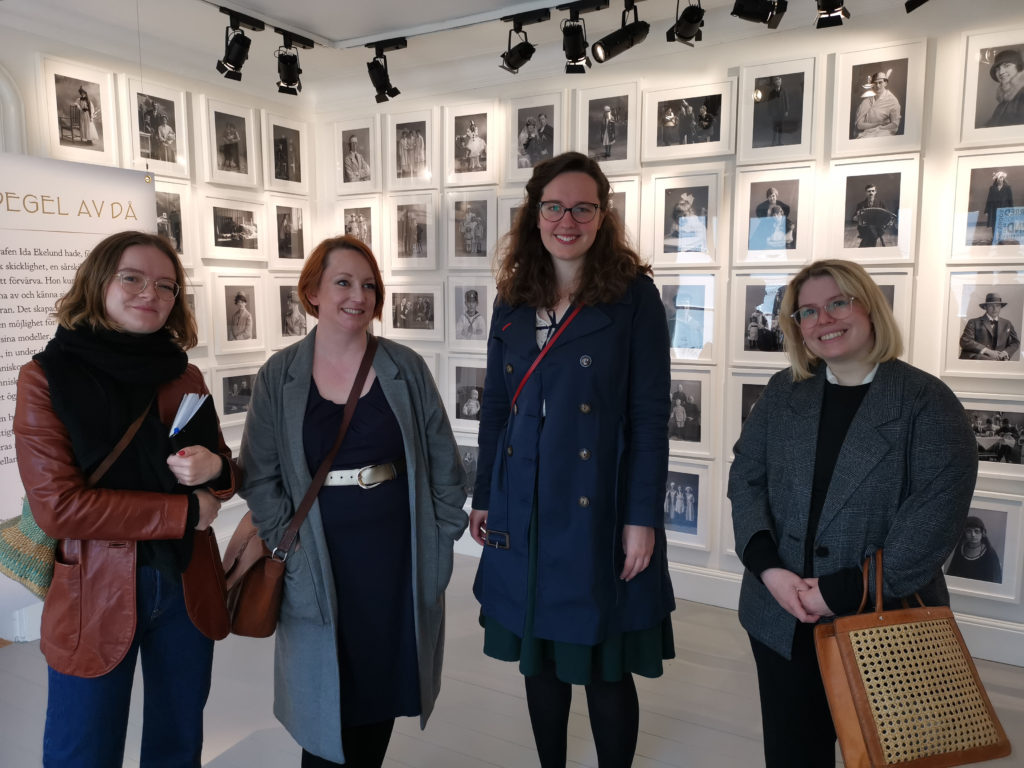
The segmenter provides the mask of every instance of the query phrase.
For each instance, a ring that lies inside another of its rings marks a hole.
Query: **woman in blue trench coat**
[[[470,523],[471,535],[484,547],[474,589],[480,604],[487,656],[520,663],[542,768],[565,765],[567,724],[572,684],[584,684],[601,768],[631,765],[638,731],[638,704],[632,673],[656,677],[674,653],[669,617],[674,601],[667,568],[663,508],[667,471],[670,370],[668,332],[661,300],[645,266],[626,241],[620,218],[608,214],[609,184],[596,161],[571,152],[539,164],[526,188],[527,198],[508,237],[497,279],[498,296],[488,340],[488,358],[479,434],[479,464]]]

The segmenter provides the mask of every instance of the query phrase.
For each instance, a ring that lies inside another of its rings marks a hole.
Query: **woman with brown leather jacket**
[[[196,344],[196,323],[181,293],[186,277],[174,250],[164,238],[135,231],[108,236],[84,260],[68,293],[56,303],[57,332],[46,348],[20,370],[14,429],[19,470],[36,522],[59,542],[53,579],[43,610],[40,645],[48,664],[48,701],[43,750],[43,765],[105,768],[122,764],[134,670],[140,650],[145,688],[141,765],[200,766],[203,710],[209,692],[214,640],[228,631],[222,577],[218,575],[210,528],[222,501],[232,495],[239,478],[212,411],[201,412],[190,425],[207,447],[184,440],[172,448],[170,428],[185,393],[207,393],[200,371],[189,364],[185,350]],[[130,442],[94,485],[87,481],[141,414],[142,420]]]

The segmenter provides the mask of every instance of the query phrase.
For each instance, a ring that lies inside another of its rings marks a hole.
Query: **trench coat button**
[[[516,415],[518,414],[518,404],[516,403],[517,404],[513,404],[512,409],[513,414]]]
[[[580,496],[578,500],[578,505],[584,508],[589,507],[590,503],[590,499],[586,496]]]
[[[829,548],[826,546],[820,546],[815,549],[815,554],[820,557],[827,557],[829,554]]]
[[[592,362],[592,358],[588,355],[582,355],[579,359],[579,363],[582,367],[586,368],[591,366]]]
[[[513,447],[509,445],[506,449],[506,452],[508,456],[512,456],[513,454]]]
[[[586,402],[584,402],[579,405],[579,409],[581,413],[585,414],[589,414],[591,412],[592,408],[590,404]]]
[[[585,461],[590,459],[591,455],[591,451],[588,449],[581,449],[579,452],[579,458]]]
[[[510,363],[505,365],[505,370],[507,374],[512,374],[514,370],[513,365]]]

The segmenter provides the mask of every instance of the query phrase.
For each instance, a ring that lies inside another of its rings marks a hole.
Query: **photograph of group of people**
[[[721,139],[720,120],[722,101],[722,94],[711,94],[700,97],[659,102],[658,107],[659,122],[656,141],[658,147],[708,142],[716,142]]]
[[[259,248],[259,234],[255,211],[214,206],[212,210],[214,228],[215,246],[220,247],[254,250]]]
[[[397,329],[407,329],[422,330],[434,328],[435,318],[434,295],[430,293],[402,292],[393,292],[391,296],[393,318],[392,319],[393,327]]]
[[[748,249],[752,251],[769,251],[793,249],[797,248],[797,230],[799,203],[799,180],[793,179],[768,182],[752,182],[750,186],[750,212],[748,236]]]
[[[1024,448],[1024,412],[1014,412],[968,408],[967,413],[977,440],[979,461],[1006,463],[1021,465],[1022,461],[1022,448]]]
[[[217,137],[217,167],[218,171],[247,175],[249,171],[248,163],[249,153],[249,148],[247,144],[245,119],[233,114],[214,111],[214,130]]]
[[[554,104],[544,106],[519,109],[516,117],[517,131],[516,135],[517,153],[517,164],[519,168],[531,168],[541,161],[552,156],[556,128],[549,117],[554,112]]]
[[[666,530],[692,535],[697,533],[698,525],[698,516],[699,476],[691,473],[669,471],[664,502],[664,519]]]
[[[689,380],[673,378],[671,386],[670,398],[671,406],[669,421],[669,440],[696,443],[701,442],[701,382],[697,380]]]
[[[170,163],[176,162],[177,144],[177,125],[174,101],[153,95],[140,93],[137,96],[137,128],[139,136],[139,150],[142,157],[155,159]]]

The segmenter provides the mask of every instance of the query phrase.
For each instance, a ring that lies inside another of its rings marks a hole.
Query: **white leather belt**
[[[324,482],[323,486],[344,486],[357,485],[364,489],[372,488],[384,482],[397,478],[404,468],[404,459],[399,461],[344,470],[333,470],[328,473]]]

